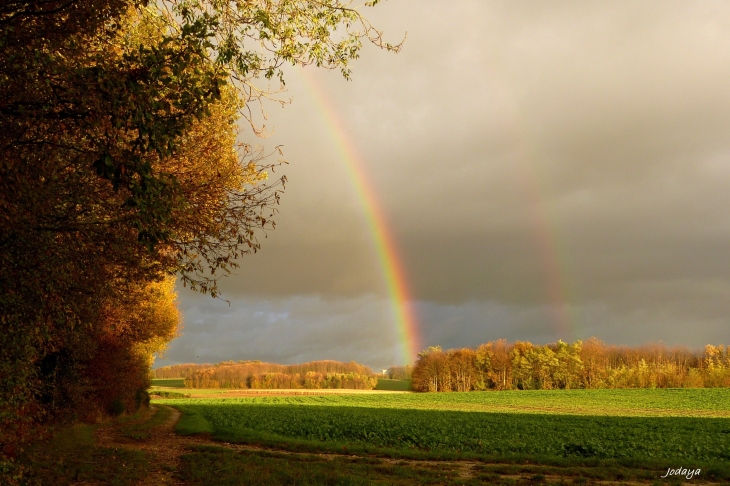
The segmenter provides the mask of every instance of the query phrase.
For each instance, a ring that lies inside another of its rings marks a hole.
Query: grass
[[[188,389],[181,390],[179,387],[165,387],[154,385],[148,390],[150,395],[157,395],[163,398],[190,398],[191,394],[193,393],[197,395],[213,395],[226,394],[241,391],[251,391],[244,389],[245,390],[222,388],[210,388]]]
[[[383,379],[379,378],[375,390],[402,391],[411,391],[411,380],[399,380]]]
[[[387,395],[374,393],[350,394],[307,395],[247,397],[227,399],[225,403],[234,403],[272,405],[302,405],[369,408],[408,409],[474,412],[558,415],[580,415],[638,417],[700,417],[717,418],[730,417],[730,389],[624,389],[620,390],[573,390],[446,393],[407,393]],[[187,404],[208,403],[217,394],[231,390],[211,389],[195,391],[210,392],[211,398],[191,399],[183,402]]]
[[[79,424],[59,430],[53,437],[48,440],[37,442],[19,458],[19,463],[26,465],[26,473],[22,484],[37,485],[53,484],[60,485],[82,483],[107,484],[117,486],[136,484],[148,474],[151,468],[149,455],[141,451],[122,447],[97,447],[94,442],[94,431],[100,427],[116,427],[120,437],[141,441],[150,440],[152,430],[168,421],[173,413],[171,407],[157,406],[155,412],[151,415],[145,410],[118,418],[113,421],[100,425]]]
[[[152,386],[164,387],[177,388],[184,388],[184,378],[170,378],[168,379],[151,379]]]
[[[175,427],[175,432],[181,435],[192,435],[206,433],[212,433],[216,431],[207,419],[195,410],[184,407],[177,407],[182,413],[182,415]]]
[[[663,481],[659,478],[667,471],[660,466],[612,461],[583,465],[534,461],[517,458],[500,463],[478,463],[438,462],[428,463],[371,456],[351,455],[294,454],[280,451],[248,450],[235,451],[227,447],[207,446],[194,446],[189,453],[182,456],[178,477],[191,484],[212,485],[319,485],[426,485],[430,484],[449,485],[470,485],[493,484],[515,485],[562,484],[590,484],[603,481],[651,481],[655,484],[680,484],[679,480]],[[710,472],[702,480],[718,482],[724,480]]]
[[[216,388],[199,388],[197,389],[185,389],[190,393],[194,393],[198,395],[214,395],[239,391],[238,389]]]
[[[477,479],[465,480],[460,478],[456,468],[442,467],[437,470],[389,463],[380,459],[342,456],[331,458],[314,455],[296,455],[265,451],[247,451],[236,452],[226,448],[206,446],[194,448],[192,452],[182,457],[180,475],[184,480],[201,485],[239,485],[243,484],[251,486],[280,485],[316,486],[327,485],[355,486],[377,484],[400,485],[453,485],[484,484]]]
[[[272,394],[296,396],[311,395],[333,395],[349,393],[362,393],[367,394],[370,390],[334,389],[308,389],[304,388],[300,389],[264,389],[212,388],[199,388],[182,390],[174,388],[167,388],[154,386],[148,390],[151,395],[157,394],[158,395],[168,393],[173,394],[192,395],[210,395],[212,396],[224,394],[238,394],[267,396]]]
[[[144,421],[134,420],[120,428],[120,436],[132,439],[139,441],[143,441],[147,440],[151,437],[151,433],[154,428],[163,424],[169,420],[172,415],[172,411],[169,407],[161,406],[157,406],[155,412],[150,419]]]
[[[20,462],[31,465],[29,473],[24,480],[24,484],[35,485],[62,485],[82,483],[105,484],[115,486],[123,486],[136,484],[148,474],[150,469],[149,457],[141,451],[121,448],[101,448],[94,445],[93,432],[95,427],[90,425],[77,425],[59,431],[52,439],[37,443],[19,458]]]
[[[159,388],[154,388],[149,390],[150,395],[159,397],[165,399],[191,398],[191,394],[182,392],[166,390],[158,389]]]

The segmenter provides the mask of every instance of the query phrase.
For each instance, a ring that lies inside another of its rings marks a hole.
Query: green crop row
[[[245,435],[251,432],[274,434],[278,437],[366,445],[386,448],[475,453],[487,455],[510,455],[517,454],[611,458],[641,457],[652,458],[680,458],[704,460],[730,460],[730,419],[667,417],[609,417],[448,412],[440,411],[356,408],[352,407],[282,406],[247,404],[211,404],[186,405],[186,410],[191,410],[205,418],[215,431]]]
[[[574,394],[565,392],[509,393],[418,394],[269,397],[237,399],[188,399],[169,402],[207,422],[214,433],[225,436],[227,440],[257,436],[264,436],[331,444],[346,444],[415,451],[438,451],[494,456],[526,455],[552,457],[686,459],[706,461],[730,461],[730,418],[702,416],[712,412],[721,414],[726,406],[727,391],[711,394],[716,390],[681,390],[677,392],[653,390],[582,390]],[[600,396],[614,409],[623,410],[623,417],[592,413],[599,405]],[[487,408],[499,409],[494,400],[501,396],[498,405],[525,408],[516,412],[483,412]],[[646,416],[651,410],[661,416]],[[445,404],[457,410],[446,410]],[[474,403],[481,406],[476,413]],[[481,395],[482,401],[472,401]],[[542,413],[529,413],[537,409]],[[688,396],[696,401],[687,401]]]

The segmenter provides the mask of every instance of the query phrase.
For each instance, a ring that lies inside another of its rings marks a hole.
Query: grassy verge
[[[86,425],[76,425],[59,431],[52,439],[37,443],[19,458],[19,462],[29,465],[29,472],[20,484],[37,485],[62,485],[83,483],[102,484],[121,486],[136,484],[148,474],[150,469],[149,458],[146,454],[140,451],[121,448],[101,448],[94,445],[93,432],[96,426]]]
[[[327,456],[308,454],[292,454],[273,451],[250,450],[234,451],[228,448],[209,446],[197,446],[181,458],[180,478],[193,484],[223,486],[244,484],[254,486],[295,484],[300,486],[319,485],[394,485],[407,486],[424,485],[473,486],[485,484],[518,485],[557,484],[595,484],[604,481],[646,481],[652,484],[682,484],[679,480],[662,481],[661,476],[665,471],[640,467],[631,467],[618,464],[607,464],[602,467],[578,466],[559,466],[518,462],[511,463],[466,465],[438,462],[427,464],[403,460],[393,460],[380,457],[351,455]]]
[[[325,458],[317,455],[300,455],[263,451],[248,451],[236,452],[226,448],[210,447],[195,447],[191,453],[183,456],[180,474],[182,478],[195,484],[220,486],[245,484],[250,486],[281,485],[313,486],[328,485],[355,486],[377,484],[400,485],[470,485],[485,484],[476,478],[460,479],[458,468],[442,465],[437,468],[412,467],[406,464],[392,464],[376,458],[346,457]]]
[[[212,433],[215,431],[213,427],[206,418],[201,415],[197,410],[189,407],[182,407],[176,406],[176,408],[181,411],[182,415],[175,427],[175,433],[182,435],[191,435],[207,433]]]
[[[192,396],[188,393],[181,392],[175,391],[165,390],[154,388],[148,390],[151,397],[156,398],[158,397],[162,399],[176,399],[189,398]]]

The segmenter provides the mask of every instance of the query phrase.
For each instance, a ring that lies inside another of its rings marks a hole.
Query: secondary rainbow
[[[409,292],[405,272],[395,242],[371,184],[356,149],[336,111],[315,81],[301,69],[302,76],[326,125],[341,159],[344,163],[349,176],[364,211],[369,229],[383,273],[389,296],[392,303],[393,315],[397,331],[402,364],[412,364],[420,348],[421,343],[416,316],[412,306],[412,300]]]
[[[530,225],[532,229],[536,253],[541,264],[544,284],[544,296],[553,325],[555,338],[572,340],[581,333],[581,323],[571,304],[571,297],[577,298],[570,277],[569,255],[561,239],[560,228],[547,193],[547,179],[541,172],[540,162],[543,158],[539,147],[534,145],[528,124],[529,115],[521,106],[518,96],[512,87],[517,84],[506,75],[511,71],[501,61],[495,50],[487,59],[492,90],[499,105],[492,107],[495,111],[501,109],[504,116],[501,122],[505,139],[511,146],[517,185],[521,192],[529,209]]]

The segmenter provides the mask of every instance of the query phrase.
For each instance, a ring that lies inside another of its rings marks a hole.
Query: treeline
[[[213,365],[205,364],[183,364],[159,368],[151,371],[154,378],[185,378],[185,388],[274,389],[373,389],[377,383],[377,379],[370,368],[354,362],[345,363],[327,360],[291,365],[285,365],[256,361],[224,362]]]
[[[192,363],[189,364],[181,364],[152,369],[150,373],[152,379],[186,378],[192,375],[193,373],[211,368],[218,365],[206,363],[202,364]]]
[[[505,339],[486,343],[475,349],[467,348],[444,351],[439,347],[431,347],[419,354],[413,372],[413,389],[417,391],[430,391],[535,390],[589,388],[647,388],[730,387],[730,347],[707,345],[703,351],[692,351],[682,347],[667,347],[658,343],[636,347],[607,345],[594,337],[586,341],[577,341],[571,344],[560,342],[538,346],[528,342],[507,343]]]
[[[133,410],[145,402],[152,359],[178,331],[174,286],[176,279],[201,292],[217,295],[216,280],[237,266],[238,257],[258,250],[258,230],[273,227],[272,218],[285,179],[268,179],[275,164],[266,163],[262,150],[238,141],[240,117],[246,118],[256,135],[261,133],[252,116],[269,93],[254,86],[283,76],[280,66],[314,64],[348,73],[348,61],[357,57],[362,38],[389,49],[362,16],[337,0],[304,1],[291,8],[290,2],[190,2],[179,0],[20,0],[0,3],[0,336],[0,484],[24,482],[13,460],[26,441],[40,437],[55,424]],[[347,24],[351,29],[332,38],[334,30]]]

